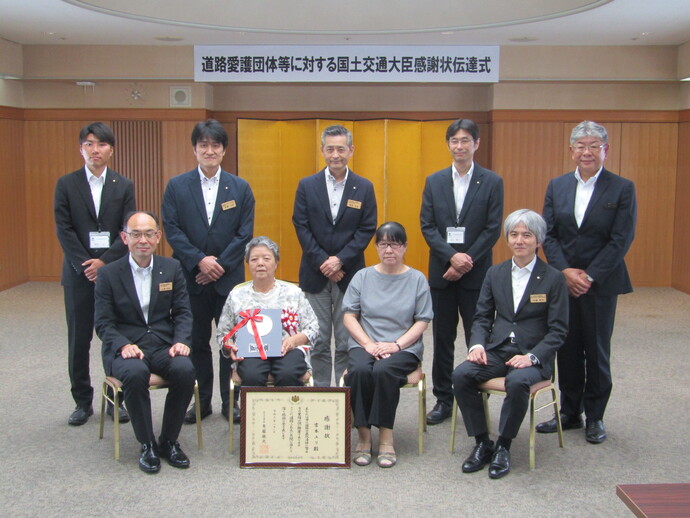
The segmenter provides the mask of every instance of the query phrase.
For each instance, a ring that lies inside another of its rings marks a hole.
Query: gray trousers
[[[335,373],[335,383],[338,383],[348,365],[348,349],[347,345],[348,333],[343,323],[343,316],[342,303],[344,295],[336,283],[329,281],[321,292],[315,293],[305,293],[306,297],[315,313],[318,321],[319,329],[319,335],[312,349],[311,357],[315,386],[320,387],[331,387],[332,374]],[[331,348],[331,338],[334,332],[335,338],[335,350],[333,356]]]

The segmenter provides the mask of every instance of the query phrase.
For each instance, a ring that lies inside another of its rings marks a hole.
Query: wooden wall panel
[[[518,209],[527,208],[542,213],[546,187],[550,179],[563,174],[564,157],[568,155],[567,145],[563,140],[563,123],[555,122],[496,122],[491,129],[493,138],[491,152],[494,169],[504,180],[505,197],[504,202],[504,217]],[[494,264],[510,257],[510,252],[501,236],[494,247]]]
[[[25,195],[24,154],[23,121],[4,117],[0,122],[0,219],[3,223],[0,227],[0,241],[3,245],[0,249],[0,291],[25,282],[28,278],[29,274],[27,263],[27,208]],[[37,146],[40,150],[43,146]]]
[[[635,182],[638,205],[638,217],[635,240],[626,258],[634,286],[670,286],[673,255],[673,245],[678,138],[678,128],[676,124],[668,123],[623,123],[622,128],[620,175]]]
[[[674,226],[674,242],[672,276],[672,287],[690,294],[690,204],[688,200],[690,200],[690,122],[683,122],[679,124],[678,139],[678,158],[676,182]]]
[[[24,164],[28,231],[27,238],[28,267],[30,280],[57,280],[60,276],[63,253],[56,237],[53,210],[54,190],[58,178],[83,166],[83,161],[79,152],[78,134],[82,127],[93,121],[89,120],[75,121],[27,121],[24,125]]]

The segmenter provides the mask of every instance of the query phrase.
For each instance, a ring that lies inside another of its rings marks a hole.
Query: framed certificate
[[[281,309],[265,309],[261,308],[258,314],[261,318],[261,321],[255,322],[262,344],[266,353],[267,357],[276,357],[281,356],[282,332],[281,313]],[[238,348],[237,356],[243,358],[261,357],[254,332],[254,328],[250,320],[241,328],[237,332],[235,336],[235,344]]]
[[[242,387],[240,445],[240,468],[254,467],[273,468],[279,467],[304,468],[350,468],[350,439],[351,417],[349,388],[292,387]]]

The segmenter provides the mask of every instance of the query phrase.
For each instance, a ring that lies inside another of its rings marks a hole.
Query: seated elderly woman
[[[350,283],[343,300],[344,324],[350,334],[348,346],[349,354],[348,373],[345,379],[347,385],[351,387],[351,402],[359,438],[353,456],[353,462],[361,467],[371,463],[372,426],[379,427],[379,437],[377,463],[382,469],[396,465],[397,458],[393,442],[393,426],[401,388],[407,381],[407,375],[417,368],[423,357],[422,335],[433,316],[431,298],[427,281],[422,273],[403,264],[407,241],[405,229],[398,222],[386,222],[376,230],[375,239],[380,262],[357,272]]]
[[[318,326],[317,319],[309,303],[301,290],[296,285],[274,278],[279,260],[279,252],[277,244],[267,237],[260,236],[253,238],[245,247],[245,257],[252,280],[237,286],[230,292],[223,309],[217,331],[217,338],[222,352],[237,362],[237,371],[245,386],[265,386],[269,375],[273,376],[276,386],[296,386],[302,384],[300,380],[308,369],[307,352],[305,347],[314,342],[318,335]],[[281,318],[282,331],[281,356],[270,356],[264,360],[260,358],[243,358],[237,356],[238,349],[233,340],[224,338],[243,318],[239,313],[254,309],[280,309],[284,318]]]

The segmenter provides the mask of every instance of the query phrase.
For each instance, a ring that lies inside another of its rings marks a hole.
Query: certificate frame
[[[351,424],[350,389],[329,387],[241,387],[240,468],[350,468],[351,454]]]

